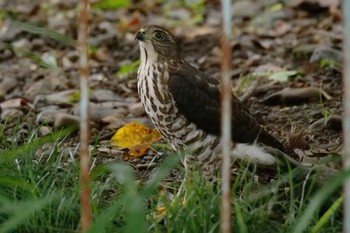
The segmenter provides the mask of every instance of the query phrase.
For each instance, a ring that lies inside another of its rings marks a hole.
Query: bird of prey
[[[156,25],[145,25],[137,32],[135,39],[139,41],[141,57],[141,61],[138,73],[138,93],[147,114],[163,138],[177,151],[192,151],[185,157],[184,164],[186,169],[193,168],[201,171],[206,178],[212,177],[221,167],[221,161],[220,117],[221,111],[220,100],[221,90],[220,81],[197,69],[184,60],[181,56],[174,36],[168,30]],[[252,162],[265,166],[276,166],[280,164],[284,164],[288,161],[293,164],[298,163],[287,155],[287,151],[282,144],[264,129],[236,96],[232,94],[232,131],[232,156],[236,158],[247,159]]]

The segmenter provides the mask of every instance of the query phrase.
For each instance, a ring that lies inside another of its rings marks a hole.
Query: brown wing
[[[221,108],[220,105],[220,82],[217,80],[203,73],[188,65],[186,68],[186,73],[184,70],[179,70],[170,73],[169,82],[169,90],[173,97],[179,110],[185,117],[207,133],[216,135],[220,135]],[[261,128],[261,126],[252,116],[242,103],[236,96],[232,95],[232,129],[231,133],[233,142],[244,143],[253,143],[257,141],[285,152],[283,145],[271,135]]]
[[[220,135],[220,95],[219,82],[215,79],[211,78],[203,73],[193,69],[189,69],[193,72],[184,71],[180,71],[170,74],[169,81],[169,90],[173,97],[180,112],[189,120],[194,123],[205,132],[216,135]],[[232,125],[233,127],[232,138],[235,142],[252,143],[257,137],[260,131],[260,125],[247,113],[238,99],[233,96],[232,107]]]

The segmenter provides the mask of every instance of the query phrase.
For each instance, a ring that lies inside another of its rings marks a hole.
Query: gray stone
[[[78,128],[80,124],[80,118],[76,116],[64,113],[61,113],[57,114],[54,124],[55,127],[58,128],[64,127],[67,126],[71,126],[76,127]]]

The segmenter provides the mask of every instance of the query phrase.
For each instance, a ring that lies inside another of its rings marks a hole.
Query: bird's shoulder
[[[199,70],[186,62],[179,66],[175,69],[169,72],[169,81],[170,91],[177,92],[182,92],[184,98],[188,98],[196,96],[200,96],[210,102],[214,105],[217,111],[220,111],[221,87],[222,88],[220,80],[206,73]],[[251,117],[250,113],[246,106],[242,103],[240,99],[232,93],[231,96],[231,105],[232,109],[236,115],[243,115],[246,117]],[[194,101],[197,99],[193,99]]]
[[[169,83],[177,85],[181,85],[181,83],[196,87],[196,89],[203,91],[208,94],[215,95],[221,94],[220,93],[221,84],[219,80],[199,70],[188,63],[183,61],[173,68],[169,69]]]

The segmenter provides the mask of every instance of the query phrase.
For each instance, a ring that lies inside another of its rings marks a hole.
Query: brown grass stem
[[[88,232],[91,224],[91,211],[90,188],[89,165],[90,160],[89,151],[89,143],[90,133],[89,124],[90,120],[89,111],[89,81],[88,83],[89,76],[88,53],[88,0],[82,0],[81,4],[81,9],[79,19],[79,30],[78,34],[79,38],[80,66],[80,115],[81,119],[80,124],[80,142],[81,146],[80,155],[80,184],[81,190],[81,230],[83,233]]]
[[[344,169],[350,169],[350,1],[344,0],[342,5],[343,9],[343,13],[344,19],[343,17],[344,27],[344,43],[343,47],[344,61],[343,75],[344,95],[344,100],[343,98],[344,106],[344,118],[343,122],[344,132]],[[349,222],[350,216],[350,177],[348,177],[344,185],[345,196],[344,207],[344,233],[350,233],[350,220]]]
[[[221,219],[220,228],[222,233],[227,233],[231,232],[231,184],[231,150],[232,146],[231,135],[231,92],[231,88],[232,86],[230,77],[231,61],[231,50],[229,40],[231,32],[231,0],[221,0],[223,16],[223,28],[222,49],[223,53],[221,65],[222,79],[222,97],[221,101],[222,111],[221,113],[222,117],[221,122],[222,144],[222,154],[223,158],[222,171],[221,202]]]

